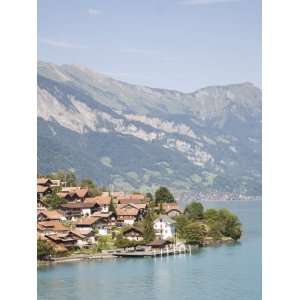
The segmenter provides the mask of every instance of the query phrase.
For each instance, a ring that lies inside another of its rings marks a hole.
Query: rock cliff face
[[[43,174],[60,169],[73,169],[79,177],[91,177],[103,185],[114,184],[115,188],[151,190],[162,184],[168,185],[175,190],[224,191],[255,195],[261,194],[261,91],[250,83],[246,83],[223,86],[207,87],[191,93],[158,89],[128,84],[102,75],[81,66],[67,65],[60,66],[41,62],[38,66],[38,171]]]

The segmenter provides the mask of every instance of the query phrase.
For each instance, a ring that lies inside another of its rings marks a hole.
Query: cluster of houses
[[[92,197],[89,188],[83,188],[78,186],[70,187],[64,187],[62,183],[58,180],[52,180],[44,177],[37,179],[37,223],[38,239],[45,240],[49,242],[55,249],[57,253],[62,253],[75,248],[73,247],[86,248],[95,245],[99,236],[104,236],[112,233],[112,228],[121,228],[126,226],[126,230],[123,230],[123,237],[132,240],[138,241],[143,240],[143,231],[135,226],[135,223],[143,219],[149,209],[150,201],[144,194],[140,193],[127,194],[123,192],[104,192],[99,196]],[[153,248],[162,243],[175,237],[175,222],[172,218],[182,213],[176,202],[174,203],[163,203],[161,207],[164,213],[159,215],[154,221],[154,230],[156,235],[156,239],[153,243]],[[47,205],[45,200],[48,194],[52,193],[56,190],[60,190],[55,194],[60,198],[64,200],[57,210],[51,210]]]

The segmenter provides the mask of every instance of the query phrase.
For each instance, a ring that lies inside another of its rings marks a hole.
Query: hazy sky
[[[81,64],[108,75],[128,82],[163,88],[175,89],[189,92],[208,85],[235,83],[249,81],[260,87],[261,73],[261,0],[256,0],[38,0],[38,59],[59,64]]]

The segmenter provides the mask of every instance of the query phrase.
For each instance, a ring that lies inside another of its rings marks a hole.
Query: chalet
[[[56,210],[51,210],[45,209],[40,211],[39,211],[37,215],[37,220],[40,221],[61,220],[59,221],[66,220],[65,216],[60,212]]]
[[[183,213],[182,209],[180,208],[176,202],[172,203],[164,203],[162,204],[162,208],[165,213],[166,214],[170,217],[175,217]]]
[[[153,226],[155,231],[156,237],[159,239],[165,240],[171,238],[173,238],[175,235],[175,221],[168,216],[166,215],[161,215],[155,219],[154,222]]]
[[[88,243],[87,238],[83,235],[80,234],[80,233],[72,231],[68,231],[67,233],[60,233],[48,235],[46,235],[44,236],[56,244],[60,244],[62,245],[69,250],[69,249],[73,249],[77,247],[81,247],[79,248],[86,246]]]
[[[68,188],[63,188],[62,191],[57,193],[58,196],[70,202],[75,201],[79,202],[83,202],[87,196],[88,196],[89,192],[88,188],[79,188],[72,187]]]
[[[74,219],[78,218],[82,216],[88,216],[99,210],[99,205],[96,203],[89,203],[73,202],[75,203],[69,202],[71,203],[62,204],[60,205],[60,209],[62,210],[64,214],[67,219]]]
[[[62,224],[60,221],[56,220],[52,220],[50,221],[42,221],[37,223],[37,229],[39,233],[48,234],[61,233],[65,233],[69,231],[69,228]]]
[[[64,245],[60,243],[56,243],[52,240],[46,237],[45,235],[38,233],[37,237],[39,241],[40,240],[43,240],[50,244],[54,249],[56,254],[62,255],[66,253],[68,250]]]
[[[143,240],[143,231],[140,229],[135,227],[131,227],[123,231],[123,235],[126,239],[130,240],[139,241]]]
[[[117,223],[120,227],[121,226],[124,224],[133,225],[136,220],[137,222],[139,215],[139,210],[136,208],[123,208],[117,207],[116,210],[117,219]]]
[[[124,208],[131,209],[129,208],[137,209],[139,213],[138,214],[138,218],[141,219],[146,215],[147,207],[148,209],[148,204],[144,203],[140,204],[142,203],[135,204],[133,203],[129,203],[127,204],[120,204],[116,206],[119,208]]]
[[[86,198],[84,202],[87,203],[97,203],[99,206],[99,210],[102,212],[109,212],[109,208],[111,201],[111,197],[109,196],[102,195],[94,197]]]
[[[90,245],[92,245],[96,243],[94,232],[94,230],[90,228],[85,228],[87,229],[76,230],[78,229],[73,229],[72,232],[78,233],[85,237],[85,239],[87,242],[87,246]]]
[[[79,231],[83,230],[84,231],[87,229],[98,230],[99,234],[102,235],[107,235],[108,231],[107,224],[103,219],[89,216],[90,217],[83,217],[79,219],[75,222],[76,229]]]
[[[45,185],[46,186],[42,185],[37,185],[37,199],[41,199],[46,196],[46,195],[51,193],[51,188],[49,186]]]
[[[97,211],[95,212],[91,215],[91,217],[100,218],[106,223],[107,223],[109,227],[110,225],[110,227],[115,225],[115,220],[116,222],[115,215],[114,217],[113,212],[105,212]]]

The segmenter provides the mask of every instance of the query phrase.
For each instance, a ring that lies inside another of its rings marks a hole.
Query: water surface
[[[69,263],[38,269],[38,299],[53,299],[112,300],[116,299],[121,300],[197,300],[261,300],[261,202],[231,202],[221,202],[205,203],[205,207],[226,207],[238,214],[243,224],[244,236],[238,244],[204,248],[190,255],[183,255],[159,258],[119,259],[99,261]]]

